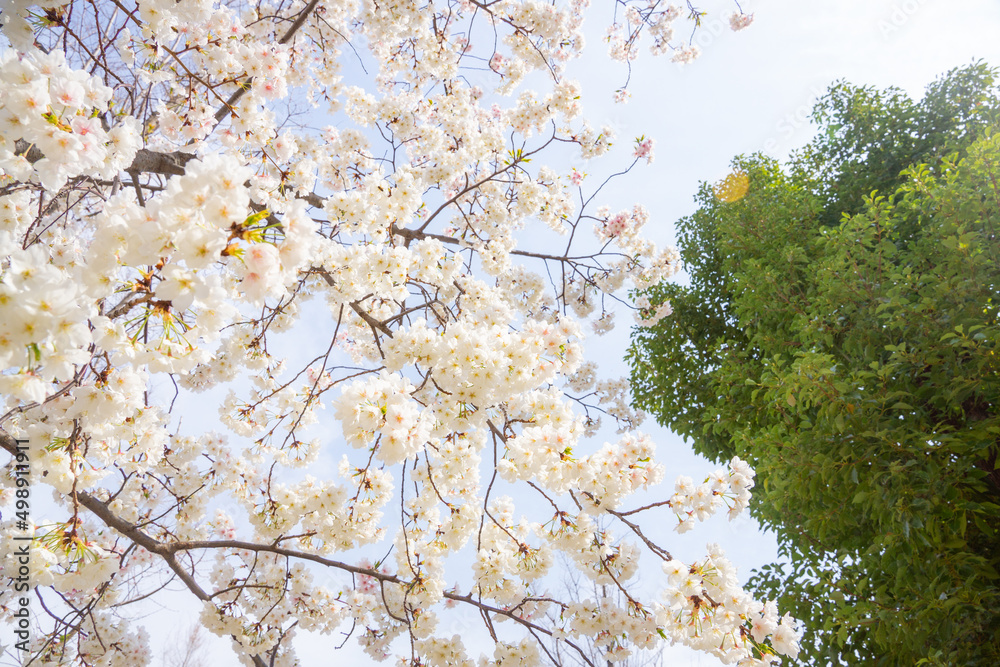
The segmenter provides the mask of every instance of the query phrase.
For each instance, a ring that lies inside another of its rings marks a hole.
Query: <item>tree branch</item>
[[[197,156],[192,153],[177,151],[170,153],[163,153],[140,148],[131,164],[122,170],[128,173],[153,173],[167,175],[183,175],[185,171],[185,165]],[[33,164],[45,157],[44,153],[36,146],[20,138],[15,144],[15,153],[24,156],[28,162]]]
[[[76,495],[77,501],[107,525],[145,549],[162,557],[169,567],[196,597],[203,601],[211,602],[211,598],[185,569],[176,561],[175,552],[179,550],[163,544],[141,531],[137,526],[122,519],[113,513],[106,504],[94,496],[84,491],[77,491]],[[17,457],[17,441],[0,427],[0,446],[13,456]],[[256,667],[266,667],[264,660],[258,655],[254,655],[252,659]]]

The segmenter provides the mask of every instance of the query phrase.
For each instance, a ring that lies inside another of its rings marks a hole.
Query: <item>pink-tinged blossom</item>
[[[739,13],[735,12],[730,15],[729,20],[730,28],[734,31],[740,31],[751,25],[754,19],[754,14]]]
[[[636,140],[636,147],[634,153],[634,157],[637,159],[645,159],[648,164],[653,162],[653,154],[654,140],[651,138],[643,138],[641,137]]]
[[[700,54],[700,48],[694,45],[681,45],[674,50],[671,60],[674,62],[681,64],[688,64],[694,61]]]

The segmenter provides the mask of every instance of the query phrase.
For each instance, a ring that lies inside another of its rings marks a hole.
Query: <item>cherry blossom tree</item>
[[[794,621],[740,589],[732,566],[716,546],[695,563],[677,561],[640,521],[674,515],[680,532],[721,509],[735,516],[747,507],[754,472],[738,458],[699,485],[683,476],[653,504],[629,500],[665,476],[622,380],[598,379],[595,363],[584,358],[583,331],[607,331],[616,306],[649,324],[669,312],[626,302],[624,289],[652,286],[678,270],[678,255],[641,237],[648,215],[641,205],[619,212],[597,207],[600,188],[565,167],[567,154],[595,160],[606,154],[613,136],[581,119],[580,86],[564,75],[567,63],[582,51],[586,0],[552,3],[535,0],[290,0],[217,4],[210,0],[3,0],[0,119],[0,445],[10,455],[0,492],[3,510],[0,619],[18,629],[11,655],[30,664],[139,665],[152,662],[147,634],[129,613],[173,581],[186,589],[208,631],[228,638],[244,665],[293,665],[297,633],[331,633],[331,647],[350,634],[372,656],[414,665],[542,664],[562,653],[596,645],[610,661],[667,643],[681,643],[743,665],[765,665],[797,652]],[[611,13],[610,56],[629,63],[645,38],[654,51],[687,62],[703,12],[693,7],[621,0],[602,9]],[[616,594],[600,600],[562,600],[547,593],[546,576],[560,551],[591,582]],[[438,632],[438,621],[456,606],[480,620],[490,649]],[[629,587],[641,560],[666,572],[665,589],[639,595]],[[176,408],[191,396],[220,422],[214,430]],[[653,141],[640,137],[624,174],[653,155]],[[746,27],[751,17],[729,5],[733,28]],[[617,428],[612,443],[592,444],[595,435]]]

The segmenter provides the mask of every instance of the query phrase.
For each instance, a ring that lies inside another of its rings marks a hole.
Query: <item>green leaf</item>
[[[265,209],[248,216],[243,223],[244,227],[249,228],[253,227],[261,221],[267,218],[270,214],[269,210]]]

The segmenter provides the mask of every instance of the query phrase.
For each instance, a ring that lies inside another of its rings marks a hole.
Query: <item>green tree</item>
[[[979,64],[942,76],[918,103],[899,92],[834,84],[813,112],[819,135],[784,166],[762,155],[736,158],[733,169],[749,179],[747,194],[735,202],[704,184],[698,195],[699,211],[679,222],[679,242],[691,283],[660,285],[646,293],[655,304],[670,299],[675,314],[653,328],[636,330],[629,353],[635,401],[665,425],[690,439],[698,452],[720,461],[739,454],[759,472],[753,511],[779,538],[783,560],[756,573],[752,585],[807,623],[801,658],[813,664],[916,665],[1000,665],[1000,341],[1000,133],[995,134],[1000,107],[995,71]]]

